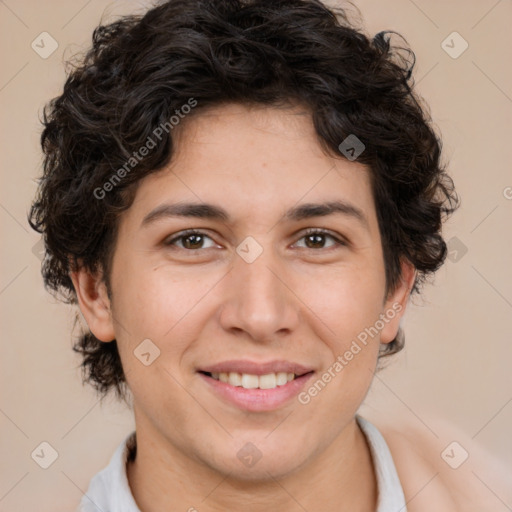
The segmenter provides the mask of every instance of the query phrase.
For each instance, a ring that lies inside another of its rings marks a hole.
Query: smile
[[[210,392],[223,401],[235,406],[240,409],[257,412],[270,411],[281,407],[289,403],[304,388],[305,384],[314,374],[314,370],[305,366],[284,361],[279,361],[264,363],[256,363],[248,361],[229,361],[198,370],[198,374],[207,385]]]
[[[292,373],[281,372],[277,373],[270,373],[260,376],[253,374],[233,372],[225,373],[226,372],[216,373],[209,374],[213,379],[228,383],[232,386],[238,387],[242,387],[245,389],[273,389],[278,386],[282,386],[295,379],[296,375]]]

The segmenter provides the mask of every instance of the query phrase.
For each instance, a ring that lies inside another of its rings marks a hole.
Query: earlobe
[[[393,291],[388,297],[385,302],[383,312],[385,325],[381,332],[381,343],[389,343],[396,338],[400,325],[400,321],[405,312],[410,295],[415,282],[417,271],[413,264],[404,258],[401,263],[401,275],[399,283]]]
[[[69,274],[71,278],[76,292],[80,309],[91,331],[98,340],[108,342],[115,339],[115,335],[110,301],[105,284],[100,275],[93,275],[87,270],[82,268]]]

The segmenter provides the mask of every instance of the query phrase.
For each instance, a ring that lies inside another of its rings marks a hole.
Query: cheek
[[[324,377],[329,382],[317,405],[328,404],[331,409],[330,415],[335,418],[337,414],[343,414],[347,410],[356,411],[367,392],[373,377],[380,347],[380,330],[375,327],[381,314],[385,284],[377,266],[368,265],[364,267],[353,268],[339,279],[336,286],[331,286],[327,303],[331,304],[326,323],[333,326],[334,335],[330,335],[330,361],[320,378]]]
[[[317,324],[320,320],[325,324],[333,350],[338,354],[343,351],[361,333],[375,325],[382,310],[384,291],[384,282],[381,275],[370,266],[360,267],[351,266],[335,273],[332,272],[308,281],[304,293],[304,297],[309,297],[307,304],[317,318]]]
[[[133,350],[144,339],[151,339],[159,348],[164,359],[178,357],[188,346],[190,340],[197,339],[201,326],[201,302],[212,288],[214,284],[205,279],[177,273],[164,267],[141,269],[134,266],[130,269],[125,267],[125,278],[117,281],[115,307],[115,316],[120,321],[116,334],[120,343],[120,350]]]
[[[318,326],[317,334],[327,349],[322,360],[322,369],[300,397],[300,403],[307,407],[324,422],[336,425],[340,417],[355,413],[365,396],[371,383],[377,362],[380,344],[380,331],[375,327],[382,311],[382,297],[384,293],[384,282],[380,288],[370,279],[362,278],[360,274],[353,273],[323,288],[324,293],[310,295],[315,298],[310,308],[316,313],[309,318]]]

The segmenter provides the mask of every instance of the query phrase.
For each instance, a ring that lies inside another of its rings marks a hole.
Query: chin
[[[292,445],[281,442],[276,438],[273,443],[262,441],[238,440],[233,443],[234,446],[221,453],[217,453],[209,462],[210,467],[221,474],[230,475],[230,480],[238,480],[242,482],[267,482],[273,478],[279,479],[297,471],[308,458],[308,454],[299,451],[304,448],[304,443],[300,446],[295,443]],[[212,460],[216,462],[212,465]]]

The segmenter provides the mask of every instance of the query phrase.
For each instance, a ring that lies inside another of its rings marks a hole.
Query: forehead
[[[374,214],[374,208],[369,169],[364,165],[327,154],[321,145],[315,132],[310,113],[299,107],[282,108],[226,105],[200,111],[183,122],[174,142],[175,152],[170,163],[166,168],[143,179],[140,183],[129,214],[141,222],[156,209],[165,210],[167,205],[179,202],[218,205],[224,210],[216,219],[232,223],[249,219],[256,222],[274,222],[276,213],[290,220],[301,220],[300,206],[306,204],[337,203],[334,209],[352,210],[355,218],[361,211],[369,224]]]

